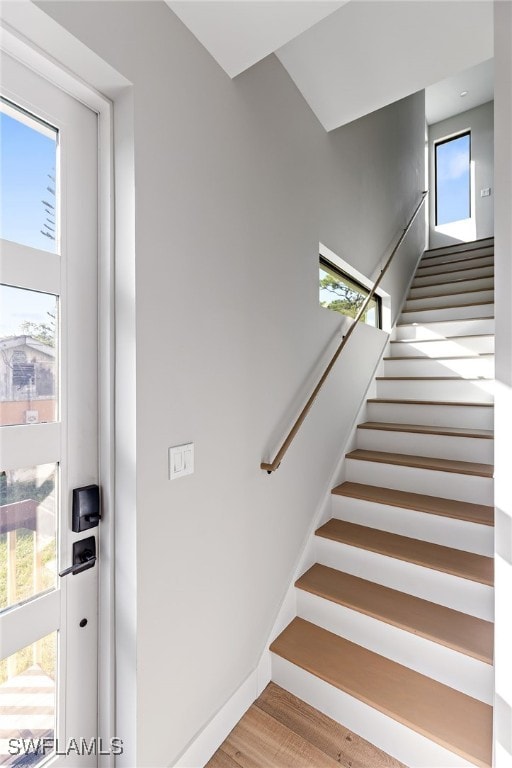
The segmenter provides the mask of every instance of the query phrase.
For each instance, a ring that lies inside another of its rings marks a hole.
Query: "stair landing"
[[[271,682],[239,722],[204,768],[324,768],[333,768],[342,766],[354,768],[406,768],[403,764],[287,691]]]

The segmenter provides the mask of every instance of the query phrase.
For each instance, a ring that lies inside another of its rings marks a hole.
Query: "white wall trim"
[[[259,665],[249,676],[199,734],[175,763],[173,768],[202,768],[208,761],[255,700],[270,681],[270,667],[267,671],[266,660],[263,656]]]

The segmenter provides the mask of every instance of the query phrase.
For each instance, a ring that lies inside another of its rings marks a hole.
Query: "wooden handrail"
[[[428,192],[424,191],[406,227],[405,227],[373,286],[358,312],[353,322],[346,333],[342,338],[341,342],[312,393],[271,463],[261,462],[260,468],[270,474],[278,469],[282,460],[305,419],[319,392],[358,323],[360,319],[364,314],[387,270],[394,256],[403,242],[423,204]]]

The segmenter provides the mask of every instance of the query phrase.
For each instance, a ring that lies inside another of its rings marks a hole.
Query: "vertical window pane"
[[[470,218],[471,214],[470,193],[470,135],[469,133],[436,145],[436,224],[441,225]]]
[[[57,325],[58,300],[56,296],[0,284],[0,425],[28,424],[55,421],[57,417]]]
[[[0,99],[1,171],[0,238],[55,253],[57,249],[57,180],[56,176],[57,160],[57,131],[53,128],[17,108],[8,101]]]
[[[0,470],[0,612],[56,587],[56,487],[57,469],[55,463],[26,469]]]
[[[20,650],[0,662],[0,765],[12,767],[34,767],[47,758],[54,750],[56,695],[56,671],[57,633],[55,632]]]

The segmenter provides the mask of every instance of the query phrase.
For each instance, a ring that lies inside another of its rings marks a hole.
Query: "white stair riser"
[[[442,253],[437,255],[432,253],[428,253],[423,256],[420,262],[420,265],[425,267],[442,263],[454,263],[452,262],[463,260],[463,263],[468,260],[475,258],[489,257],[494,255],[494,245],[472,249],[465,252]]]
[[[323,598],[297,589],[297,608],[298,616],[326,630],[368,649],[378,654],[484,702],[493,705],[493,669],[491,665],[389,624]]]
[[[426,357],[419,359],[410,359],[404,360],[392,359],[384,361],[384,376],[395,376],[445,376],[458,375],[471,378],[485,377],[486,378],[494,378],[494,355],[482,356],[476,355],[471,359],[459,358],[448,358],[434,359]]]
[[[402,379],[377,379],[377,398],[395,398],[426,400],[477,402],[492,403],[493,399],[494,381],[483,379],[476,381],[454,378],[453,380],[433,379],[420,379],[416,380]]]
[[[484,266],[473,269],[460,269],[451,271],[448,273],[421,275],[420,277],[417,272],[411,287],[418,287],[427,284],[436,285],[442,283],[449,283],[455,285],[457,281],[462,280],[474,279],[484,277],[494,277],[494,271],[492,266]]]
[[[387,464],[371,461],[346,458],[346,480],[353,482],[391,488],[428,495],[434,489],[437,496],[473,503],[489,505],[493,505],[493,483],[492,478],[405,466]]]
[[[436,435],[408,432],[360,428],[357,432],[357,447],[369,450],[425,456],[491,464],[493,463],[493,440],[482,438],[477,438],[442,435]]]
[[[414,311],[403,311],[400,317],[400,323],[424,323],[435,322],[443,320],[459,320],[473,318],[485,318],[494,316],[494,303],[484,303],[467,306],[445,307],[437,309],[429,309]]]
[[[312,674],[272,653],[272,680],[282,687],[376,746],[391,755],[411,768],[475,768],[469,762],[359,700],[343,692]]]
[[[421,322],[418,320],[413,320],[408,323],[401,323],[395,327],[393,338],[398,339],[415,340],[436,339],[443,340],[451,337],[470,336],[476,334],[489,334],[494,335],[495,324],[493,318],[486,318],[482,317],[477,319],[448,320],[442,321]]]
[[[367,420],[414,424],[420,424],[436,426],[452,426],[466,428],[493,429],[494,410],[492,407],[467,406],[423,405],[396,403],[369,403],[367,405]]]
[[[423,308],[428,309],[432,307],[459,305],[473,303],[494,302],[494,290],[481,290],[473,292],[463,293],[448,294],[440,296],[413,297],[409,296],[405,305],[404,311]]]
[[[408,299],[418,298],[422,296],[428,296],[434,294],[451,294],[456,291],[490,290],[494,289],[494,277],[481,278],[465,280],[455,283],[442,283],[434,287],[421,287],[411,288]]]
[[[416,277],[442,273],[447,275],[447,280],[452,271],[466,271],[482,267],[491,269],[494,265],[494,256],[491,254],[468,259],[467,262],[459,261],[451,263],[438,263],[434,265],[427,265],[423,262],[417,270]]]
[[[316,536],[315,549],[318,563],[350,574],[421,598],[493,622],[494,599],[492,587],[411,563]]]
[[[390,343],[389,348],[389,354],[394,357],[399,357],[421,355],[430,359],[437,359],[445,357],[452,357],[475,354],[481,354],[494,353],[494,337],[491,335],[473,336],[466,336],[456,337],[452,339],[445,339],[430,341],[411,340],[405,343]]]
[[[403,508],[333,494],[331,503],[332,517],[349,522],[441,545],[490,557],[494,552],[494,531],[493,527]]]

